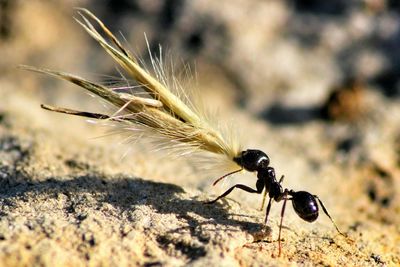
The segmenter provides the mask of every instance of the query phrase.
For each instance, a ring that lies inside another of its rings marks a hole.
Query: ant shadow
[[[258,229],[262,229],[263,225],[258,223],[243,221],[231,218],[236,214],[229,214],[226,207],[223,203],[215,203],[211,205],[207,205],[196,197],[188,198],[181,195],[185,193],[183,188],[174,184],[150,181],[135,177],[122,177],[108,176],[101,174],[96,173],[78,176],[71,179],[65,180],[60,177],[50,177],[42,181],[31,181],[29,177],[16,180],[11,177],[7,180],[0,181],[1,186],[0,193],[0,201],[5,205],[13,206],[11,198],[20,197],[24,198],[29,195],[45,194],[47,198],[52,198],[57,199],[60,193],[66,195],[69,199],[66,211],[74,216],[79,220],[81,215],[77,211],[77,207],[86,199],[80,199],[78,193],[91,193],[95,199],[94,205],[105,202],[119,209],[119,213],[130,212],[138,205],[147,205],[153,208],[157,213],[166,214],[175,214],[177,218],[185,220],[188,224],[188,228],[192,234],[200,235],[196,229],[203,224],[214,224],[238,227],[244,231],[253,232]],[[191,216],[194,213],[208,220],[203,223]]]

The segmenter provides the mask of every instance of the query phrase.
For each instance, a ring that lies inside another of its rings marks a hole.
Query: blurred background
[[[196,65],[196,71],[203,82],[226,95],[237,105],[270,122],[279,124],[303,122],[317,117],[316,110],[321,107],[335,89],[357,84],[373,88],[391,101],[399,98],[400,48],[399,2],[392,0],[374,0],[332,1],[328,4],[317,1],[208,1],[204,0],[188,1],[181,0],[149,1],[120,0],[116,1],[30,1],[0,0],[0,45],[2,56],[0,64],[1,76],[15,75],[15,65],[22,64],[51,67],[81,73],[116,74],[115,65],[71,18],[74,14],[73,7],[82,6],[91,10],[115,32],[120,32],[126,43],[136,53],[146,58],[147,51],[144,38],[145,32],[153,52],[158,53],[159,44],[176,59],[177,69],[182,61]],[[47,87],[40,84],[28,87],[25,83],[19,90],[37,90],[45,94],[52,94],[44,91]]]
[[[342,225],[355,232],[368,220],[372,223],[365,228],[376,236],[390,228],[394,240],[399,240],[400,200],[398,194],[400,181],[400,0],[336,0],[328,1],[306,0],[219,0],[159,0],[155,1],[137,0],[74,1],[36,0],[32,1],[12,0],[0,0],[0,119],[0,123],[11,132],[14,118],[20,116],[33,121],[48,120],[52,115],[43,115],[38,103],[44,103],[95,111],[99,105],[79,89],[54,79],[16,69],[21,64],[43,67],[70,72],[100,82],[108,82],[106,75],[119,76],[115,64],[72,18],[78,16],[73,7],[86,7],[98,16],[120,39],[125,46],[148,62],[148,52],[144,36],[145,32],[152,53],[158,54],[160,44],[167,57],[171,58],[178,73],[189,64],[197,77],[191,85],[201,92],[208,105],[220,111],[222,119],[235,122],[243,133],[243,138],[248,146],[265,149],[272,156],[275,169],[291,178],[284,182],[291,188],[306,188],[323,196]],[[208,179],[200,181],[194,176],[178,183],[204,190],[212,181]],[[246,193],[240,196],[252,204],[258,202]],[[41,125],[45,130],[53,122]],[[398,254],[390,259],[399,262]],[[389,236],[381,236],[374,241],[385,239]]]

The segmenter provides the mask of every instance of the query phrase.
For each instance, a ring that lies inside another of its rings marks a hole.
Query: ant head
[[[259,150],[249,149],[248,150],[242,151],[241,154],[233,159],[234,161],[248,171],[252,172],[266,169],[269,165],[270,161],[268,156],[263,152]]]
[[[288,193],[292,196],[292,201],[293,207],[298,216],[304,220],[308,222],[312,222],[316,220],[317,219],[319,214],[319,210],[317,202],[315,197],[311,194],[307,192],[303,191],[296,192],[292,191]]]

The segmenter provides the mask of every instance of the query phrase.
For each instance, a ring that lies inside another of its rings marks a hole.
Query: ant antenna
[[[220,177],[214,181],[213,186],[214,186],[223,179],[231,175],[239,172],[243,170],[243,168],[242,168],[238,170],[236,170],[234,171],[226,174]]]

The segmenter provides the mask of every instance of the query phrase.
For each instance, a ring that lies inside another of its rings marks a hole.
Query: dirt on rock
[[[22,1],[2,0],[0,7],[0,266],[316,266],[400,266],[400,90],[400,12],[394,1],[336,1],[331,5],[308,1],[155,1],[104,1],[101,6],[97,1]],[[294,190],[304,190],[319,196],[345,237],[341,236],[321,209],[318,221],[310,224],[300,219],[288,201],[283,224],[282,256],[278,257],[278,234],[282,202],[273,204],[268,226],[264,228],[265,210],[259,211],[262,195],[235,192],[213,205],[204,204],[237,182],[255,187],[256,175],[242,172],[213,188],[213,180],[224,174],[216,170],[208,171],[189,157],[175,157],[155,151],[146,143],[129,144],[120,136],[107,134],[106,129],[83,119],[49,112],[39,108],[44,103],[93,111],[104,109],[102,102],[87,95],[79,88],[52,78],[17,69],[20,64],[63,70],[106,83],[109,77],[94,74],[119,75],[113,62],[72,18],[77,5],[89,8],[116,32],[121,31],[126,44],[137,54],[146,56],[145,31],[152,50],[158,51],[158,44],[172,51],[178,70],[183,67],[180,58],[196,65],[197,79],[194,85],[208,107],[218,109],[220,121],[232,123],[241,134],[244,148],[256,148],[267,152],[278,176],[285,175],[284,186]]]

